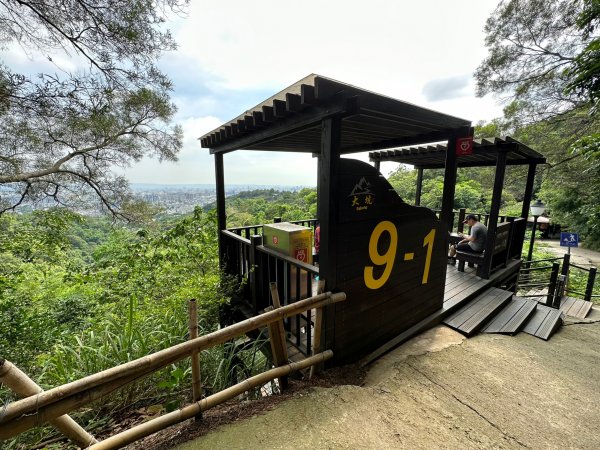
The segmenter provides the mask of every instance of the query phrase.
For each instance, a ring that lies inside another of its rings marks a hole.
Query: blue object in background
[[[566,232],[561,232],[560,237],[560,246],[567,247],[578,247],[579,238],[578,233]]]

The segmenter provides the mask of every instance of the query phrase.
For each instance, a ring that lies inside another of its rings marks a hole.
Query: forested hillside
[[[217,247],[217,229],[214,208],[210,206],[183,217],[156,216],[142,226],[113,222],[106,218],[83,217],[61,208],[22,214],[2,214],[0,218],[0,355],[15,364],[44,387],[53,387],[154,352],[185,340],[188,331],[187,300],[194,298],[198,303],[201,334],[217,329],[219,306],[226,303],[237,287],[235,283],[222,280],[219,273]],[[111,397],[96,408],[83,412],[79,420],[93,430],[117,419],[114,414],[151,406],[168,411],[186,399],[180,392],[189,386],[190,366],[185,361],[126,389],[122,395]],[[270,222],[276,217],[291,220],[314,217],[316,210],[316,189],[304,189],[298,192],[267,190],[245,192],[227,199],[230,226]],[[235,382],[235,372],[251,373],[263,369],[265,358],[253,349],[247,351],[247,360],[232,356],[229,344],[202,353],[202,373],[205,393],[220,389]],[[17,448],[28,448],[52,435],[50,428],[25,434],[11,444]],[[1,400],[4,404],[14,398],[10,392],[0,390]]]

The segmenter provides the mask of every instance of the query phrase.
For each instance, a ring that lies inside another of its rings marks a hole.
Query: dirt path
[[[571,262],[577,265],[588,268],[592,266],[596,267],[600,267],[600,252],[595,251],[580,247],[571,248]],[[567,247],[560,247],[560,240],[541,239],[535,241],[535,244],[545,248],[556,256],[562,257],[567,251]]]
[[[468,340],[447,328],[439,326],[421,335],[382,358],[372,366],[362,386],[344,385],[298,392],[290,399],[261,414],[221,427],[202,437],[179,446],[177,450],[210,449],[279,449],[466,448],[563,448],[600,449],[600,414],[600,378],[597,373],[600,349],[600,310],[593,310],[586,324],[572,323],[565,325],[549,342],[521,333],[514,337],[498,335],[479,335]]]

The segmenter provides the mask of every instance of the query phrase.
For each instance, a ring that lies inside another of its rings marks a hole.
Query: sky
[[[201,148],[198,138],[309,74],[315,73],[401,100],[476,122],[501,116],[503,110],[493,97],[476,98],[472,73],[486,55],[483,30],[485,22],[495,9],[499,0],[372,0],[368,1],[342,0],[292,2],[283,0],[204,2],[192,0],[186,17],[176,18],[169,25],[179,46],[178,50],[167,54],[160,60],[160,66],[174,82],[173,100],[179,109],[174,121],[183,126],[184,146],[176,163],[145,159],[122,172],[133,183],[163,183],[214,184],[214,161],[208,150]],[[245,151],[224,155],[226,184],[245,184],[316,185],[316,160],[309,154]],[[396,167],[392,162],[381,165],[384,176]],[[360,159],[367,160],[367,154],[353,154]]]

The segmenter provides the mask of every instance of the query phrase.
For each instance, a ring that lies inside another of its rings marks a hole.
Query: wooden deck
[[[409,328],[398,336],[364,358],[360,361],[360,365],[366,365],[412,337],[432,327],[490,287],[499,287],[503,281],[513,276],[519,271],[521,260],[513,260],[504,268],[499,269],[492,273],[489,279],[483,279],[476,276],[476,268],[465,267],[464,272],[459,272],[456,266],[448,265],[447,269],[443,308]]]

